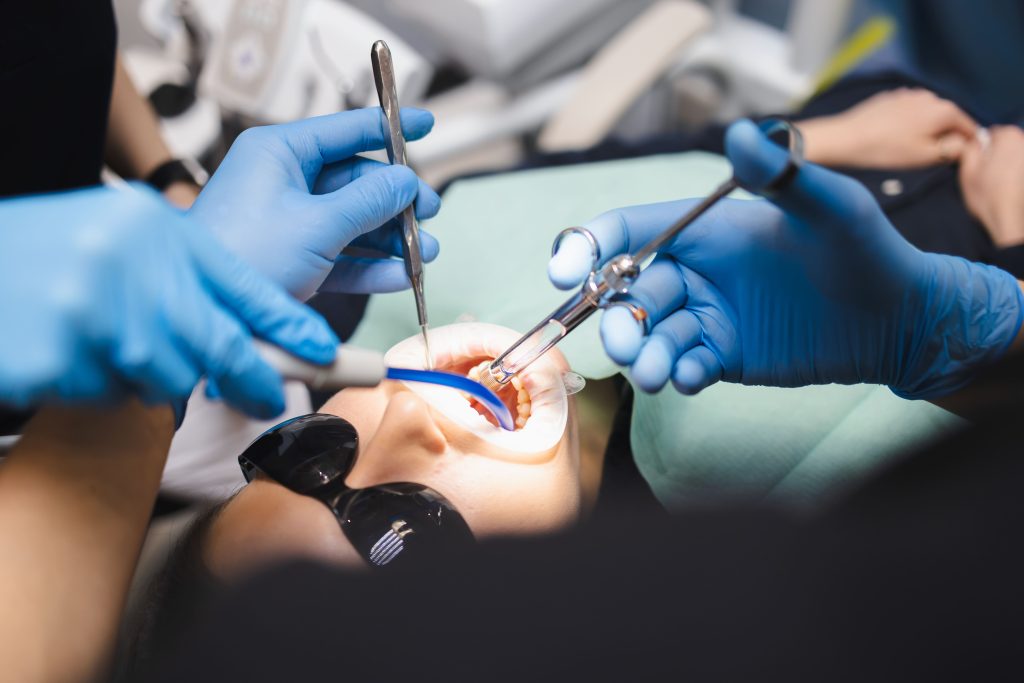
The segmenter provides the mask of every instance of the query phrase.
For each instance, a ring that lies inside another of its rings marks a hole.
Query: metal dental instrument
[[[384,355],[380,352],[343,345],[339,347],[334,360],[330,365],[320,366],[309,363],[267,342],[256,340],[254,344],[261,358],[286,379],[301,381],[311,388],[318,390],[337,390],[353,387],[375,387],[385,380],[421,382],[449,387],[472,395],[491,413],[502,428],[511,432],[516,428],[508,407],[492,391],[481,384],[462,375],[434,370],[424,370],[389,367],[386,363]]]
[[[371,59],[375,83],[380,104],[387,121],[384,131],[385,144],[389,160],[393,164],[407,165],[405,140],[401,124],[396,82],[391,52],[384,40],[378,40],[372,46]],[[411,283],[420,327],[425,347],[426,369],[431,370],[433,366],[428,337],[428,319],[424,295],[423,268],[419,232],[414,206],[410,205],[401,214],[403,237],[403,256],[406,271]]]
[[[617,301],[616,297],[626,294],[638,276],[645,261],[670,242],[709,209],[740,186],[733,176],[720,185],[709,195],[656,237],[633,253],[615,256],[602,266],[599,244],[589,231],[578,227],[569,228],[559,233],[552,247],[552,256],[556,253],[563,238],[572,233],[580,234],[589,241],[593,260],[591,271],[580,290],[519,339],[488,366],[489,373],[481,373],[481,383],[496,392],[512,378],[553,347],[596,311],[614,305],[629,305]],[[786,165],[765,188],[769,192],[779,190],[791,181],[803,161],[803,142],[799,130],[786,121],[779,119],[766,119],[758,125],[769,136],[785,132],[790,158]],[[647,324],[646,312],[632,305],[633,316]]]

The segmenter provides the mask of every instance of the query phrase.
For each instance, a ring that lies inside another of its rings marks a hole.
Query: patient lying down
[[[551,532],[574,522],[581,513],[581,488],[574,407],[563,389],[562,375],[568,368],[562,355],[554,350],[521,374],[522,389],[501,393],[521,426],[511,433],[495,427],[462,395],[450,389],[422,384],[386,383],[374,389],[346,389],[333,396],[318,412],[344,417],[358,432],[358,454],[343,483],[355,490],[396,482],[419,484],[439,493],[459,513],[475,538]],[[339,518],[323,501],[295,492],[259,473],[240,493],[198,522],[189,544],[215,580],[228,580],[274,562],[297,557],[363,568],[367,563],[339,527]],[[492,325],[463,323],[431,331],[431,344],[436,368],[466,374],[483,361],[492,359],[519,336],[513,331]],[[417,336],[396,345],[387,355],[389,365],[415,367],[423,356],[422,343]]]
[[[574,404],[564,390],[562,376],[569,367],[556,349],[521,373],[522,391],[501,392],[522,425],[511,433],[495,426],[458,391],[430,385],[387,382],[374,389],[346,389],[333,396],[318,412],[347,419],[358,435],[358,448],[350,469],[337,481],[347,493],[386,490],[396,482],[426,487],[446,501],[442,516],[449,525],[457,519],[466,536],[481,539],[493,536],[549,533],[574,523],[581,515],[583,495]],[[148,592],[145,611],[132,617],[135,642],[128,647],[135,667],[144,666],[154,644],[173,637],[194,622],[208,590],[270,565],[294,559],[319,561],[359,570],[378,563],[365,547],[357,548],[350,528],[343,529],[346,518],[320,499],[297,493],[258,471],[233,498],[201,515],[187,532]],[[430,332],[435,368],[466,373],[483,361],[492,359],[519,337],[513,330],[486,324],[463,324],[439,328]],[[423,344],[417,336],[396,345],[386,356],[392,366],[421,367]],[[394,559],[397,540],[412,541],[399,521],[385,559]],[[338,422],[329,416],[302,420]],[[415,551],[401,553],[403,559],[417,555]]]

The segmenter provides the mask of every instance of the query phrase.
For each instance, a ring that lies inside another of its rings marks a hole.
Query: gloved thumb
[[[593,250],[589,242],[583,235],[576,233],[570,233],[562,239],[555,254],[551,258],[548,265],[548,276],[552,283],[560,289],[568,289],[579,285],[588,275],[593,263]]]
[[[733,166],[735,179],[744,189],[763,196],[787,213],[812,227],[837,226],[854,227],[877,213],[877,204],[864,186],[852,179],[811,163],[802,163],[791,176],[784,172],[790,160],[790,151],[775,143],[750,120],[741,120],[729,126],[725,139],[726,154]]]
[[[760,128],[750,120],[742,119],[731,125],[726,132],[725,141],[726,154],[732,165],[736,181],[745,189],[753,193],[764,194],[783,173],[790,160],[790,154],[788,150],[770,140]]]

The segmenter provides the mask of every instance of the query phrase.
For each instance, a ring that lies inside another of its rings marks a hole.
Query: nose
[[[354,467],[345,480],[350,487],[361,488],[387,483],[404,482],[421,482],[430,471],[440,467],[447,445],[447,441],[431,416],[429,407],[422,398],[410,391],[403,390],[397,392],[391,397],[374,437],[360,450]]]

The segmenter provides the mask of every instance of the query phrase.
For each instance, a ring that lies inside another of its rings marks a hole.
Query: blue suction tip
[[[464,376],[441,371],[433,371],[399,368],[389,368],[386,375],[388,379],[404,381],[412,381],[428,383],[449,387],[472,394],[495,418],[501,427],[508,431],[513,431],[515,427],[511,413],[506,405],[500,400],[496,394],[481,384]]]

